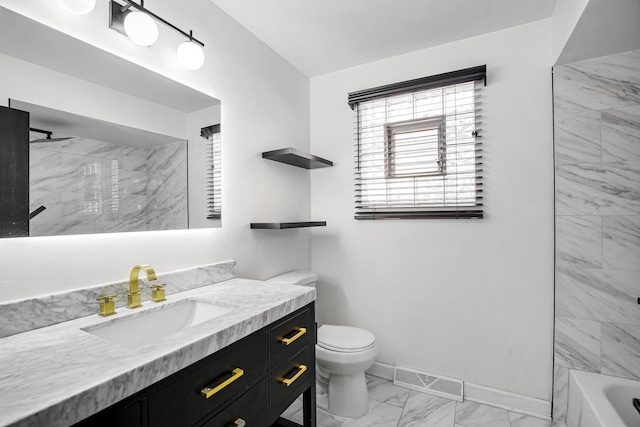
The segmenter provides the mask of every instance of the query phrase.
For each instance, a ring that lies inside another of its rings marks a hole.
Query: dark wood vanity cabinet
[[[313,303],[254,333],[118,403],[78,423],[76,427],[118,426],[123,427],[232,427],[236,426],[263,427],[294,424],[278,418],[302,393],[304,413],[304,427],[315,427],[315,354],[316,332],[314,307]]]

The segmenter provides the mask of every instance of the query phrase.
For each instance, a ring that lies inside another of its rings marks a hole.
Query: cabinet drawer
[[[310,382],[316,380],[311,376],[315,373],[315,368],[312,364],[311,354],[309,346],[307,346],[289,360],[285,362],[271,373],[269,377],[270,397],[271,395],[270,409],[273,410],[288,398],[294,399],[300,392],[300,385],[306,384],[308,386]]]
[[[122,427],[143,427],[143,411],[144,406],[142,401],[136,401],[129,405],[125,405],[113,406],[86,419],[74,425],[73,427],[111,427],[115,426]]]
[[[293,317],[286,320],[271,329],[269,335],[269,340],[271,363],[272,370],[276,368],[283,362],[291,358],[304,347],[308,347],[309,343],[309,339],[313,332],[311,328],[315,328],[315,321],[312,322],[310,311],[307,309]]]
[[[148,397],[149,425],[156,427],[165,426],[191,425],[205,417],[232,399],[245,391],[265,375],[267,371],[267,352],[266,337],[264,333],[256,333],[211,356],[203,361],[200,365],[157,392]],[[208,392],[210,397],[204,397],[203,392]]]
[[[256,427],[261,425],[265,417],[268,412],[267,397],[268,382],[266,378],[252,388],[244,395],[228,406],[215,416],[199,427],[234,427],[240,425],[244,425],[247,427]]]

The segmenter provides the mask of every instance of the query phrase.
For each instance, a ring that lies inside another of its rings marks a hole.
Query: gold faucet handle
[[[115,302],[112,300],[118,296],[116,295],[109,295],[96,298],[100,303],[99,315],[104,317],[116,314],[115,307]]]
[[[152,291],[152,301],[155,302],[161,302],[166,300],[165,293],[165,284],[155,284],[150,286],[150,287]]]

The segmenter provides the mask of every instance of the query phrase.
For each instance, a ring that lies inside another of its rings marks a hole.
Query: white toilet
[[[318,328],[316,351],[316,363],[317,381],[321,391],[328,395],[328,406],[324,408],[319,398],[318,406],[330,413],[341,417],[354,418],[365,415],[368,410],[368,391],[364,373],[374,362],[378,353],[375,337],[371,332],[360,328],[335,325],[323,325]],[[269,279],[268,282],[315,287],[317,280],[317,274],[309,271],[294,271]]]

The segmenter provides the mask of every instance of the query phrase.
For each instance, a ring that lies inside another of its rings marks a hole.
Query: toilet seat
[[[351,353],[367,351],[375,346],[375,336],[370,332],[361,328],[338,325],[323,325],[318,329],[317,338],[317,345],[327,350],[343,353]]]

